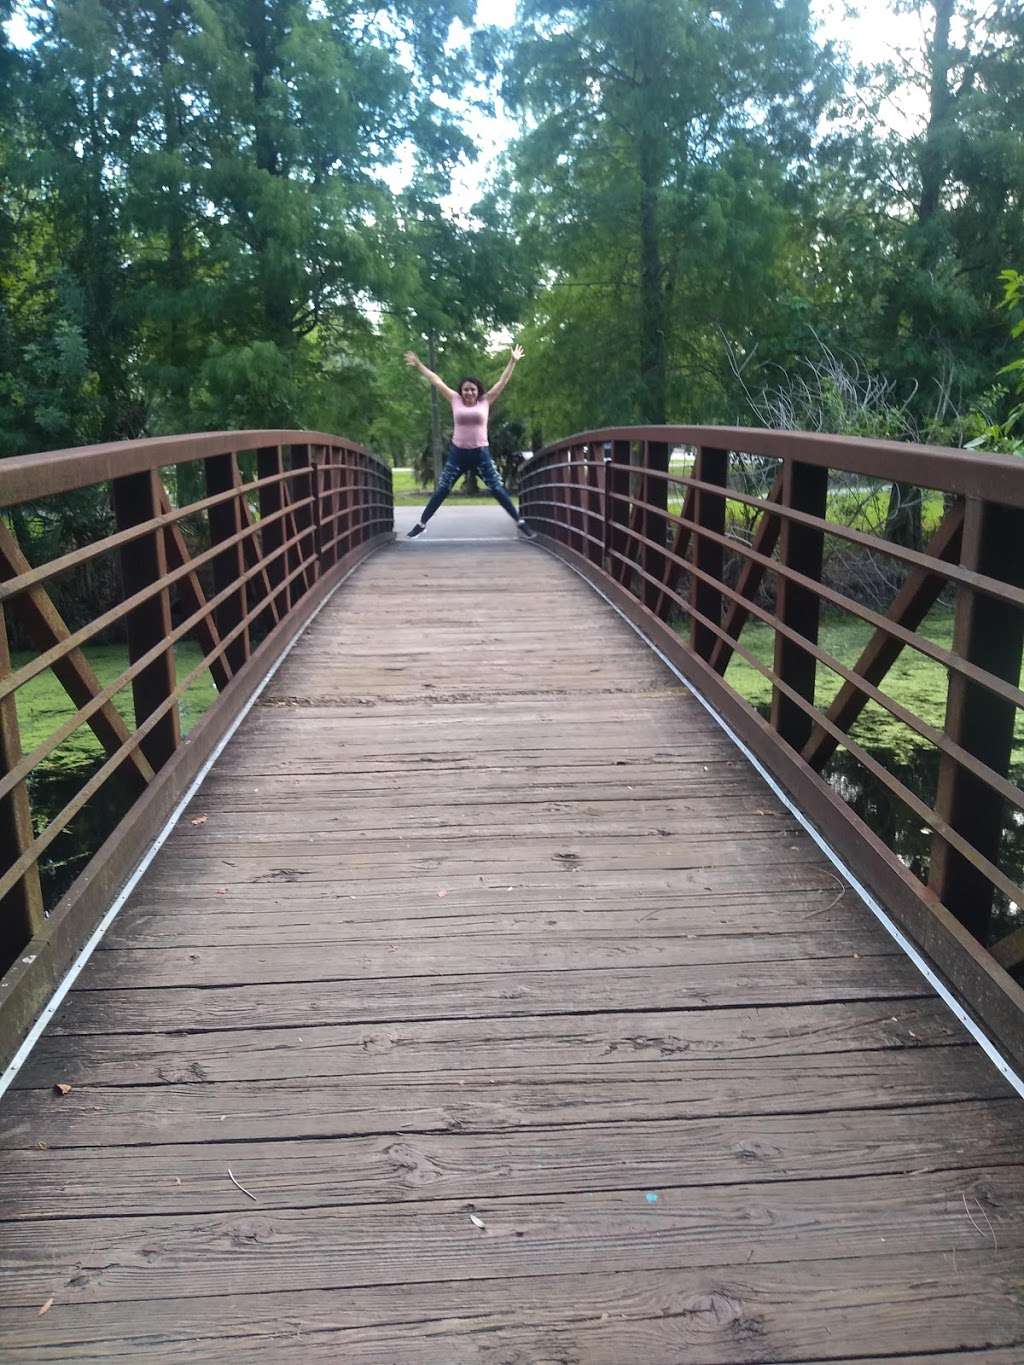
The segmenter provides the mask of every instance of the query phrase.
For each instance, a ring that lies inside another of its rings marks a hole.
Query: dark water
[[[892,797],[885,787],[845,751],[839,750],[829,763],[827,774],[832,785],[854,810],[921,880],[926,880],[930,863],[931,831],[922,826],[918,818]],[[887,750],[872,749],[870,753],[911,790],[929,802],[933,801],[938,777],[939,755],[937,750],[914,748],[907,760],[898,762]],[[1014,818],[1015,812],[1007,811],[999,858],[995,860],[1007,876],[1018,883],[1024,882],[1024,825]],[[1004,895],[995,891],[989,944],[993,943],[1024,923],[1024,914],[1012,908]],[[1011,779],[1019,785],[1024,779],[1024,768],[1010,773]]]
[[[116,779],[107,781],[57,836],[45,851],[40,862],[40,875],[45,905],[50,911],[127,812],[133,799]],[[105,761],[105,756],[92,762],[61,768],[41,765],[29,777],[29,789],[34,825],[37,835],[58,814]]]

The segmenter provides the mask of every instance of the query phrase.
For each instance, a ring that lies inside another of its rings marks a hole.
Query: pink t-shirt
[[[458,393],[452,398],[452,407],[454,423],[453,444],[461,449],[471,449],[487,445],[488,441],[487,428],[490,403],[482,396],[471,406],[466,405]]]

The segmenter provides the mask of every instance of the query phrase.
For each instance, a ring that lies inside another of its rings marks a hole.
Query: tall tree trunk
[[[164,274],[164,288],[171,302],[166,341],[166,358],[169,377],[168,386],[177,429],[192,429],[180,424],[187,419],[191,386],[191,369],[188,348],[188,329],[180,309],[189,282],[186,255],[187,213],[182,202],[182,183],[175,177],[166,200],[165,228],[167,236],[167,252]],[[155,57],[161,73],[161,98],[164,148],[169,164],[180,166],[183,137],[183,114],[176,87],[171,49],[172,37],[184,26],[181,5],[166,2],[157,12],[161,19],[155,40]]]
[[[252,89],[254,113],[254,146],[257,169],[273,177],[282,176],[281,156],[267,104],[267,92],[274,69],[276,42],[266,0],[248,0],[249,38],[252,51]],[[295,305],[288,279],[281,262],[281,253],[271,227],[264,226],[256,230],[256,246],[262,309],[266,339],[272,341],[283,351],[290,351],[297,343],[295,328]],[[266,205],[260,207],[260,216],[265,216]]]
[[[640,202],[640,331],[641,421],[660,425],[666,421],[666,366],[665,311],[658,217],[660,186],[652,135],[645,131],[640,135],[639,166],[641,183]]]
[[[940,205],[942,188],[947,174],[948,151],[942,145],[944,129],[953,101],[949,85],[949,70],[951,58],[949,37],[951,22],[955,8],[955,0],[935,0],[935,28],[929,54],[929,116],[919,161],[920,195],[917,210],[918,225],[927,225],[936,215]]]
[[[920,191],[916,212],[916,227],[913,253],[914,263],[919,271],[928,273],[934,266],[942,249],[935,226],[941,206],[942,191],[947,177],[949,152],[944,143],[953,97],[949,87],[950,49],[950,29],[956,0],[934,0],[935,26],[929,53],[929,115],[918,163]],[[923,541],[920,491],[911,485],[896,482],[892,485],[886,519],[886,535],[896,543],[918,549]],[[913,327],[916,335],[924,337],[931,327],[931,317],[919,299],[914,309]]]

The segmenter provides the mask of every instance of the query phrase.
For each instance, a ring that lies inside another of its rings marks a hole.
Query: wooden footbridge
[[[1016,1365],[1024,1358],[1024,1000],[1012,833],[1024,803],[1013,777],[1024,613],[1024,466],[1010,459],[781,433],[660,427],[588,433],[541,452],[524,470],[521,499],[539,540],[521,543],[507,519],[461,537],[458,514],[442,512],[421,540],[395,543],[389,470],[366,452],[326,433],[245,431],[54,453],[0,462],[0,591],[7,631],[0,639],[0,888],[7,969],[0,988],[6,1093],[0,1101],[0,1359],[33,1361],[344,1361],[348,1365],[719,1365],[750,1361]],[[842,479],[892,481],[895,469],[936,507],[922,551],[843,522]],[[41,564],[24,555],[54,498],[85,487],[109,491],[112,527],[99,542]],[[828,765],[838,747],[888,790],[932,842],[913,860],[853,812]],[[865,708],[884,708],[936,755],[932,790],[912,790],[857,737]],[[901,650],[921,653],[949,683],[944,727],[884,690]],[[38,775],[83,725],[94,733],[96,759],[60,810],[42,808]],[[863,605],[827,567],[838,542],[891,566],[889,606]],[[110,832],[66,889],[52,858],[68,828],[99,803]],[[72,702],[48,739],[28,734],[24,697],[43,674],[56,673]],[[821,604],[865,623],[861,658],[838,660],[818,636]],[[60,588],[107,565],[110,600],[79,620]],[[725,676],[733,656],[767,678],[771,709],[751,707]],[[102,681],[92,644],[127,639],[122,673]],[[192,674],[214,682],[218,698],[186,732]],[[927,628],[936,601],[953,605],[952,641]],[[747,622],[770,630],[772,652],[754,646]]]

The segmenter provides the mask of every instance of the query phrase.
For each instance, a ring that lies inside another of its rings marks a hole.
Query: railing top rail
[[[544,447],[533,460],[579,445],[624,441],[643,441],[722,448],[772,458],[789,459],[890,481],[896,480],[937,490],[1024,507],[1024,461],[1013,456],[886,440],[791,431],[719,426],[650,426],[602,428],[578,433]],[[530,469],[531,459],[524,467],[524,473]]]
[[[0,461],[0,507],[10,506],[162,467],[214,456],[283,445],[336,445],[378,461],[373,453],[342,436],[306,430],[256,429],[224,432],[207,432],[104,443],[11,457]]]

